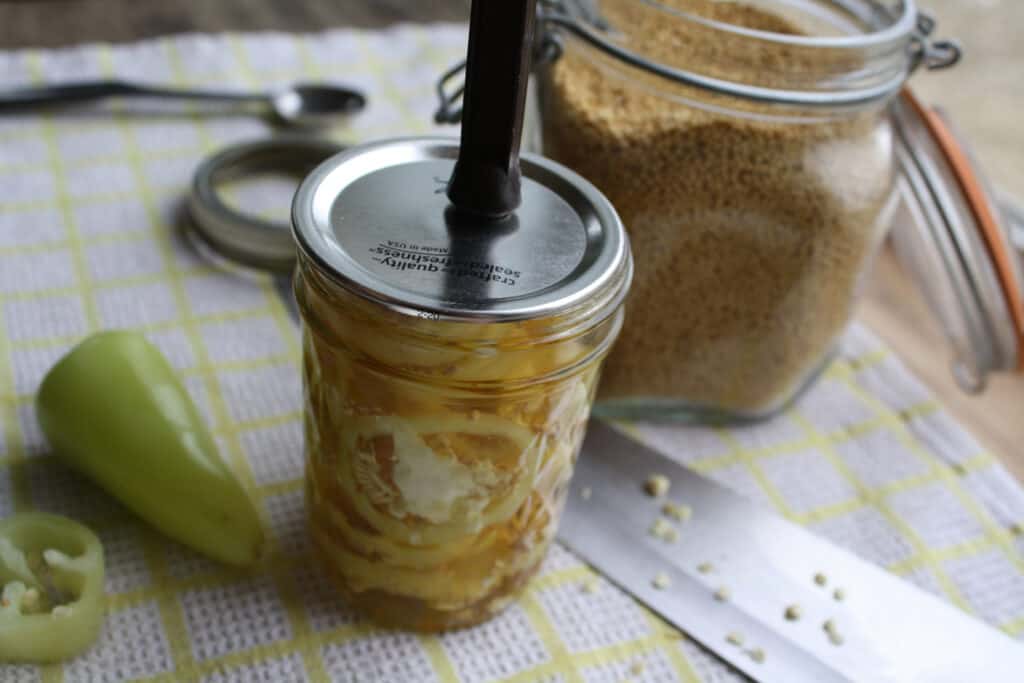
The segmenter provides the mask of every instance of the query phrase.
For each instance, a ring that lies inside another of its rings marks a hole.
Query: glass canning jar
[[[883,3],[870,0],[814,0],[722,2],[715,0],[600,0],[596,2],[548,2],[541,14],[536,119],[532,123],[544,153],[590,179],[613,202],[629,232],[637,268],[621,339],[606,364],[595,410],[604,415],[709,420],[753,419],[771,415],[791,401],[824,367],[848,322],[863,281],[897,205],[897,167],[888,106],[917,65],[948,66],[960,55],[954,44],[928,42],[932,26],[910,0]]]
[[[330,159],[303,182],[293,203],[293,225],[300,251],[295,288],[303,322],[307,505],[314,546],[345,600],[381,623],[425,632],[460,627],[485,620],[509,604],[538,567],[554,534],[589,413],[602,361],[619,333],[632,266],[627,237],[611,205],[584,179],[546,158],[523,157],[523,205],[498,228],[476,224],[452,212],[439,188],[451,174],[459,145],[444,139],[409,139],[366,145]]]

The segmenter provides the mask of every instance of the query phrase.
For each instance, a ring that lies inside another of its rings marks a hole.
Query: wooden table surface
[[[124,41],[184,31],[257,30],[311,31],[341,25],[375,27],[398,21],[465,20],[469,0],[433,0],[424,3],[393,0],[182,0],[160,3],[131,0],[22,0],[0,3],[0,49],[31,46],[50,47],[91,41]],[[926,101],[943,105],[966,133],[998,189],[1024,199],[1024,127],[1019,120],[1024,104],[1024,44],[1015,34],[1024,23],[1024,3],[1019,0],[923,0],[940,22],[939,34],[957,37],[965,47],[967,59],[951,73],[917,75],[913,85]],[[939,326],[927,310],[917,289],[887,250],[881,254],[859,318],[879,334],[932,389],[963,423],[1024,482],[1024,378],[1009,376],[994,378],[983,396],[966,397],[952,381],[949,371],[949,350]]]

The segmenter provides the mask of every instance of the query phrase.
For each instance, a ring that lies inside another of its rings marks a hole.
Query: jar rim
[[[888,25],[876,30],[868,30],[862,33],[840,36],[809,36],[786,34],[750,28],[708,18],[695,13],[668,6],[657,0],[635,0],[666,14],[704,25],[724,32],[783,45],[830,49],[841,48],[864,48],[875,47],[903,40],[912,35],[917,27],[918,12],[915,0],[902,0],[903,10],[900,16]],[[838,2],[841,8],[848,8],[847,2]]]
[[[817,109],[853,109],[889,102],[919,65],[924,64],[932,70],[956,65],[960,57],[960,48],[953,41],[931,41],[929,37],[934,27],[934,20],[918,12],[915,0],[901,0],[901,12],[886,26],[870,32],[872,22],[863,14],[868,11],[878,17],[894,16],[873,0],[827,0],[828,7],[837,12],[846,12],[865,30],[851,35],[833,37],[792,35],[744,27],[669,7],[658,0],[631,0],[632,7],[643,6],[644,10],[663,14],[666,20],[689,24],[709,33],[708,41],[756,41],[766,47],[784,50],[801,50],[812,61],[827,50],[854,53],[853,58],[840,61],[863,66],[830,71],[825,66],[815,81],[807,81],[808,73],[792,73],[795,82],[766,84],[747,79],[737,79],[712,71],[696,70],[688,63],[672,64],[638,50],[616,33],[587,0],[550,0],[541,10],[538,21],[549,29],[541,32],[540,53],[543,59],[556,59],[561,54],[564,34],[624,65],[651,74],[667,83],[720,94],[762,104]],[[840,62],[828,59],[824,64]]]

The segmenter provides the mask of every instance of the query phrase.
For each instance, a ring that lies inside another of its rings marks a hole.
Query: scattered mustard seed
[[[629,673],[632,675],[639,675],[643,673],[645,669],[645,665],[642,660],[638,660],[633,662],[629,668]]]
[[[649,496],[656,497],[663,497],[668,491],[671,485],[670,481],[666,476],[659,474],[652,474],[647,479],[643,487]]]
[[[845,590],[841,588],[836,588],[833,593],[834,600],[838,601],[842,601],[846,598]]]
[[[671,586],[671,580],[667,574],[663,572],[659,572],[652,581],[652,584],[655,589],[664,590]]]
[[[596,594],[599,588],[599,583],[597,577],[589,577],[583,581],[581,585],[582,592],[589,594]]]
[[[713,572],[715,568],[713,564],[709,562],[704,562],[699,564],[697,568],[699,573],[703,574],[707,574]]]
[[[742,634],[735,632],[730,632],[726,637],[726,641],[731,644],[737,646],[742,646],[744,641]]]
[[[827,585],[828,580],[824,573],[819,572],[814,575],[814,582],[819,586],[823,586]]]
[[[669,521],[663,518],[658,518],[649,530],[649,534],[666,542],[672,543],[678,540],[678,531],[673,527]]]
[[[799,605],[794,604],[789,606],[785,609],[784,615],[786,620],[791,621],[796,621],[800,619],[802,615],[802,611]]]
[[[717,589],[714,594],[715,600],[722,602],[727,601],[730,597],[731,594],[728,588],[722,586]]]
[[[667,516],[677,521],[682,522],[688,521],[692,515],[692,510],[689,506],[673,503],[669,501],[662,506],[662,512]]]
[[[766,658],[765,652],[760,648],[755,648],[748,651],[748,655],[757,663],[763,663]]]

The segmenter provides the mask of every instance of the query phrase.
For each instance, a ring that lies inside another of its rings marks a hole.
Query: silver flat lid
[[[411,138],[379,142],[355,148],[320,165],[304,180],[295,197],[292,210],[294,234],[301,250],[342,286],[391,308],[422,317],[518,320],[551,315],[580,305],[618,280],[623,283],[611,297],[624,295],[631,266],[628,243],[621,221],[606,198],[589,181],[559,164],[531,154],[522,158],[522,204],[515,213],[498,222],[467,216],[454,210],[444,192],[459,150],[457,141],[444,138]]]

